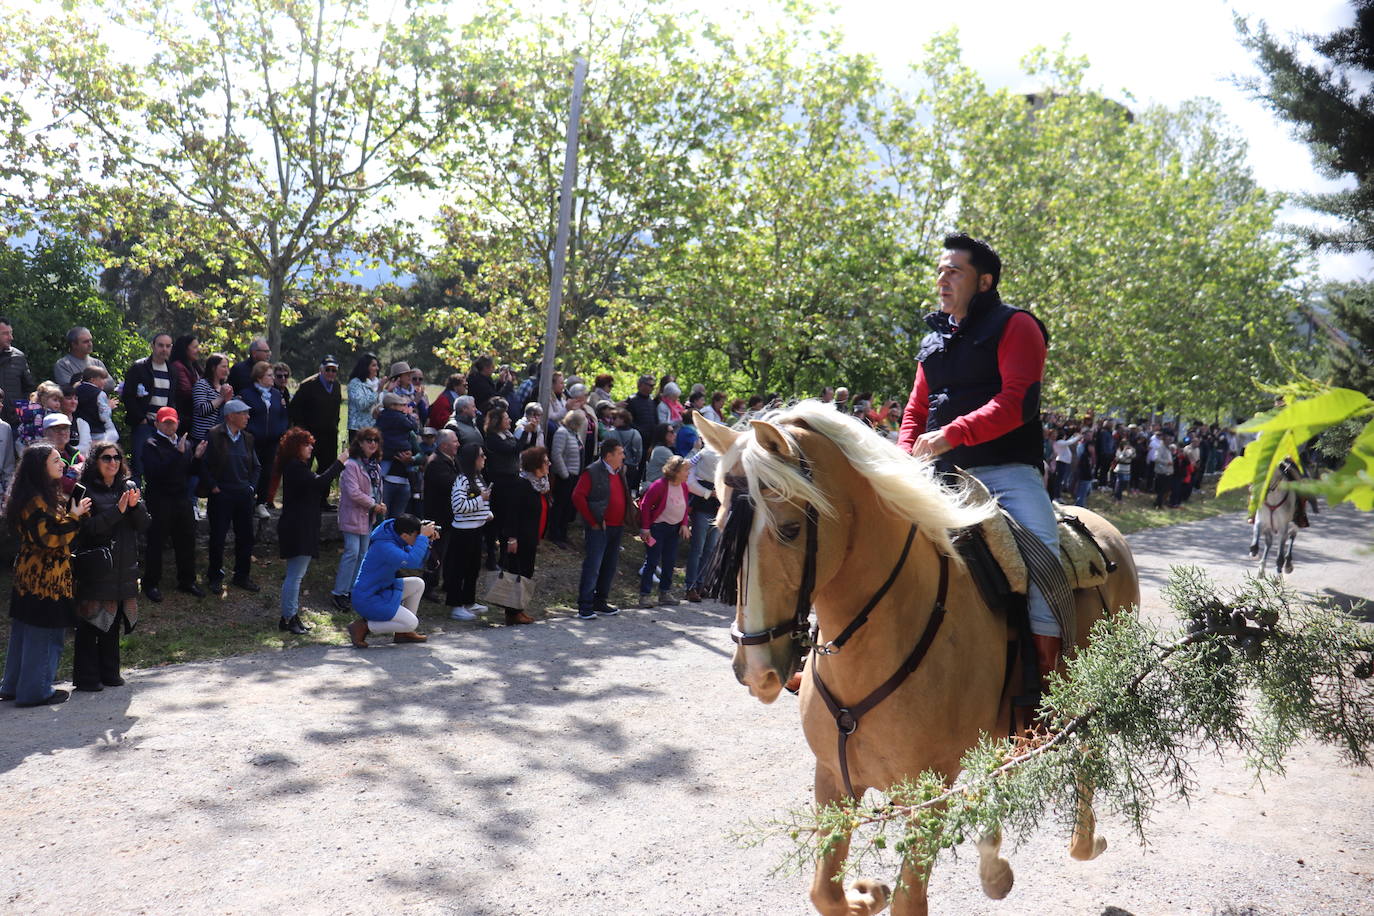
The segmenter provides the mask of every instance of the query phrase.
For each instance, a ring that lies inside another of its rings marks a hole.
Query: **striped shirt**
[[[150,422],[155,422],[156,414],[159,409],[171,403],[172,379],[169,365],[165,363],[159,365],[150,361],[149,368],[154,382],[153,389],[149,394],[147,416]]]
[[[468,477],[460,473],[454,483],[451,496],[453,515],[452,527],[464,529],[480,528],[493,517],[487,501],[480,493],[474,496],[469,494],[470,490]],[[486,487],[485,483],[479,478],[477,484],[479,489]]]
[[[200,378],[193,387],[193,407],[194,413],[190,439],[199,442],[207,439],[209,430],[222,422],[222,406],[216,406],[214,402],[218,397],[218,393],[205,378]]]

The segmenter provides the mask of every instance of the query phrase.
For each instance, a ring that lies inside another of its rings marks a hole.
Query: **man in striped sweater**
[[[134,479],[142,483],[142,451],[144,444],[154,435],[157,411],[171,404],[172,380],[169,361],[173,341],[169,334],[159,333],[154,336],[150,355],[135,362],[126,373],[122,395],[132,439],[129,455]]]

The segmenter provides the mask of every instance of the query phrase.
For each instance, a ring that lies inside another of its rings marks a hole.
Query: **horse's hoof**
[[[1091,849],[1086,851],[1076,848],[1071,850],[1071,857],[1079,861],[1090,861],[1101,855],[1106,849],[1108,844],[1106,838],[1102,836],[1095,836]]]
[[[887,905],[891,896],[890,887],[885,883],[872,879],[858,879],[847,889],[846,898],[850,916],[871,916],[883,910]]]
[[[1004,899],[1011,892],[1014,882],[1014,873],[1008,861],[1002,858],[997,858],[984,868],[980,866],[980,878],[983,891],[988,898],[996,900]]]
[[[1258,557],[1259,552],[1257,547],[1251,547],[1249,550],[1249,555],[1253,558]]]

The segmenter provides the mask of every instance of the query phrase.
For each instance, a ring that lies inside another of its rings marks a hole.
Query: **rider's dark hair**
[[[970,263],[979,275],[986,274],[992,276],[992,284],[989,290],[996,290],[1000,279],[1001,261],[995,250],[983,240],[976,239],[964,233],[946,235],[943,241],[943,249],[964,251],[968,254]]]

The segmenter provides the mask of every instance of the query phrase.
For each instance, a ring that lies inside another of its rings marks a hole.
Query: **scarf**
[[[536,492],[543,494],[548,493],[550,489],[550,481],[548,476],[541,477],[537,477],[530,472],[521,469],[518,476],[528,482]]]
[[[362,458],[360,462],[369,479],[372,490],[374,494],[380,494],[382,490],[382,477],[380,467],[380,461],[374,458],[372,459]]]

